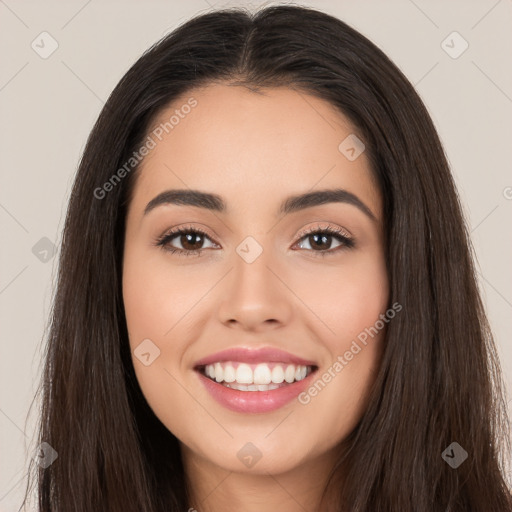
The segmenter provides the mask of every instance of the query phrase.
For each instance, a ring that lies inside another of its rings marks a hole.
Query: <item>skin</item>
[[[192,96],[198,103],[143,160],[127,215],[123,268],[123,295],[132,354],[143,339],[151,339],[161,353],[148,367],[133,355],[135,371],[143,393],[158,418],[179,440],[193,499],[189,505],[202,512],[279,510],[283,512],[318,510],[324,483],[336,459],[335,450],[360,420],[381,358],[385,327],[306,405],[294,400],[276,411],[256,414],[232,412],[215,401],[205,389],[193,367],[200,358],[231,347],[276,347],[317,363],[320,376],[348,349],[358,334],[375,323],[388,307],[389,290],[384,255],[382,201],[364,152],[351,162],[338,149],[340,142],[355,131],[347,119],[328,102],[289,88],[265,89],[261,95],[239,86],[216,84],[191,91],[162,111],[154,126],[166,120]],[[376,217],[374,221],[350,203],[329,203],[282,216],[276,210],[286,197],[319,189],[343,188],[358,196]],[[187,187],[221,195],[229,206],[225,214],[191,206],[165,204],[143,215],[146,204],[163,190]],[[177,248],[205,248],[199,256],[180,256],[155,245],[155,240],[176,226],[191,226],[206,230],[210,235],[191,246],[179,235],[169,244]],[[312,238],[297,236],[306,228],[320,228],[328,225],[346,230],[357,242],[354,248],[334,251],[341,243],[335,238],[315,250]],[[250,235],[264,248],[262,254],[250,265],[236,253],[236,247]],[[237,452],[250,441],[261,451],[261,459],[249,469],[238,459]],[[333,251],[323,258],[318,252]]]

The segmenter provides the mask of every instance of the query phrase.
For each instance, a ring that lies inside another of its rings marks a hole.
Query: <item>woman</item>
[[[468,233],[443,149],[427,111],[409,81],[375,45],[341,21],[315,10],[296,6],[274,6],[252,16],[242,10],[217,11],[191,19],[145,53],[125,75],[108,100],[88,140],[72,192],[63,236],[59,276],[42,388],[43,402],[39,439],[59,454],[51,464],[38,467],[39,511],[211,511],[279,509],[283,511],[511,511],[512,502],[502,461],[510,452],[503,384],[493,340],[477,289]]]

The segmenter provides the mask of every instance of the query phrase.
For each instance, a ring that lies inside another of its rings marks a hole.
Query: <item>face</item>
[[[359,153],[351,123],[327,102],[289,88],[266,89],[259,94],[237,86],[213,85],[190,92],[160,114],[150,134],[155,144],[142,162],[127,217],[123,265],[123,295],[133,363],[141,389],[154,413],[178,439],[187,458],[230,471],[277,474],[330,457],[360,419],[378,367],[387,320],[388,284],[383,245],[382,199],[373,180],[365,152]],[[193,191],[216,196],[201,199],[200,195],[161,194],[167,191]],[[289,198],[323,191],[331,195],[310,195],[301,201]]]

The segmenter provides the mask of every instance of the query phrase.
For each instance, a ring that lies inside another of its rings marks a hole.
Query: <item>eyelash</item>
[[[334,249],[330,249],[323,251],[317,251],[310,249],[305,249],[317,256],[323,257],[334,254],[342,250],[347,250],[355,247],[355,240],[345,235],[342,229],[330,226],[324,228],[320,227],[312,228],[300,233],[298,242],[305,238],[315,234],[325,234],[338,239],[342,244]],[[211,237],[204,231],[195,227],[184,227],[169,232],[159,237],[155,241],[155,245],[163,249],[179,256],[191,256],[195,255],[200,256],[205,249],[187,250],[175,248],[167,244],[179,235],[188,234],[197,234],[202,235],[211,240]]]

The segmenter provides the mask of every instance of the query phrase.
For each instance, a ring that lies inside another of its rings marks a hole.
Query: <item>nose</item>
[[[253,262],[249,263],[237,254],[234,258],[234,268],[226,278],[221,294],[221,300],[218,311],[219,320],[228,327],[255,332],[278,328],[290,322],[293,311],[293,294],[287,286],[285,277],[267,257],[267,253],[265,251]]]

